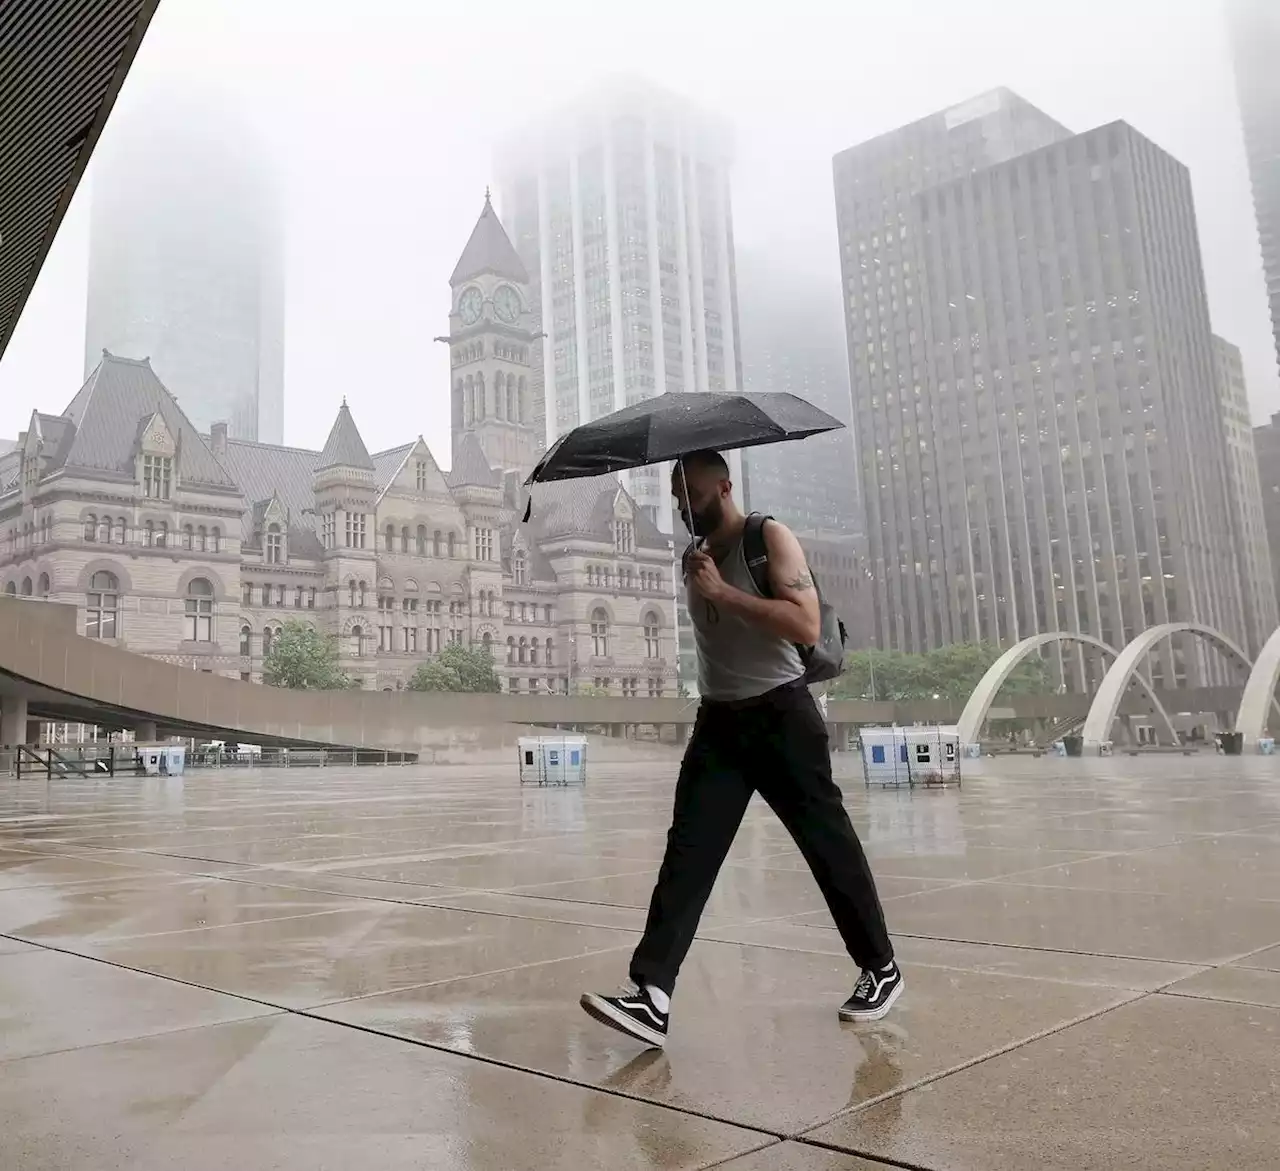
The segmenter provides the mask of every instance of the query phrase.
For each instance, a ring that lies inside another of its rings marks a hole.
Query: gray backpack
[[[805,682],[809,684],[824,682],[840,677],[844,670],[844,657],[847,638],[845,626],[831,606],[826,604],[815,576],[814,587],[818,595],[820,615],[820,630],[818,643],[813,646],[797,645],[805,670]],[[768,553],[763,531],[765,523],[774,518],[752,512],[747,518],[743,536],[743,555],[756,587],[764,597],[773,597],[768,572]]]

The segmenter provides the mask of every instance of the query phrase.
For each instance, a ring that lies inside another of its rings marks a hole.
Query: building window
[[[183,526],[181,537],[181,546],[183,550],[189,551],[193,549],[194,543],[194,533],[193,528],[190,524]]]
[[[331,512],[322,515],[322,546],[327,549],[332,549],[337,547],[336,515]]]
[[[266,563],[271,564],[280,564],[284,561],[283,550],[283,536],[279,524],[273,524],[268,527],[266,538]]]
[[[493,560],[493,530],[487,527],[475,529],[476,559],[480,561],[488,562]]]
[[[360,608],[365,608],[366,604],[366,599],[367,583],[363,580],[358,583],[358,604]]]
[[[156,547],[163,548],[167,547],[168,526],[167,523],[162,521],[157,526],[155,534],[155,543]]]
[[[143,457],[143,488],[144,496],[151,499],[169,500],[171,493],[172,461],[170,457],[152,456],[148,455]]]
[[[42,598],[47,598],[51,590],[50,576],[46,573],[42,573],[39,578],[38,583],[38,595]]]
[[[384,551],[390,553],[394,551],[395,530],[393,525],[388,524],[385,526],[384,539]]]
[[[492,647],[493,641],[491,633],[485,632],[482,637],[481,644],[483,651],[487,656],[492,657]]]
[[[650,678],[648,682],[648,694],[650,698],[661,698],[663,694],[663,681],[659,678]]]
[[[521,637],[518,643],[517,660],[520,665],[525,665],[528,661],[528,645],[526,637]]]
[[[28,576],[23,579],[21,587],[21,596],[26,597],[31,597],[33,593],[33,586],[32,579]]]
[[[213,616],[214,588],[206,578],[194,578],[188,586],[185,604],[185,634],[187,642],[212,642],[214,629]]]
[[[315,609],[317,591],[315,587],[309,587],[308,601],[307,605],[309,609]]]
[[[299,586],[295,587],[294,606],[295,609],[302,609],[304,604],[304,591],[303,587]]]
[[[406,653],[416,653],[418,649],[418,629],[415,627],[406,627],[403,632],[403,639],[404,649]]]
[[[622,680],[622,691],[624,698],[636,698],[638,694],[638,681],[634,678],[626,678]]]
[[[622,554],[630,554],[634,552],[634,527],[631,521],[617,520],[614,525],[615,549]]]
[[[245,606],[252,606],[253,588],[251,583],[245,582],[242,586],[242,604]]]
[[[277,585],[277,599],[276,603],[277,607],[282,607],[285,605],[287,586],[283,584]]]
[[[96,516],[91,514],[84,519],[83,536],[83,541],[92,543],[96,541],[96,533],[97,525]]]
[[[349,603],[349,608],[355,608],[356,604],[356,593],[357,587],[354,579],[350,579],[348,583]]]
[[[554,648],[553,639],[547,638],[545,648],[545,663],[548,667],[554,665]]]
[[[247,624],[243,624],[240,629],[240,656],[248,656],[251,654],[251,627]]]
[[[660,627],[658,616],[651,612],[645,616],[643,625],[645,652],[646,659],[658,659],[661,654]]]
[[[510,665],[515,663],[515,640],[513,636],[509,636],[507,640],[507,663]]]
[[[425,556],[427,553],[427,532],[424,525],[418,525],[416,532],[416,553],[420,556]]]
[[[197,529],[197,549],[203,553],[208,550],[208,535],[206,527],[202,525]]]
[[[268,626],[263,629],[262,641],[263,647],[263,656],[266,657],[270,652],[274,636],[274,631]],[[245,632],[242,630],[242,646],[244,645],[245,637]]]
[[[86,609],[86,637],[98,639],[115,639],[118,635],[119,585],[117,577],[108,571],[98,571],[91,576]]]
[[[110,517],[103,517],[100,521],[98,527],[98,534],[97,538],[100,543],[109,544],[112,539],[112,523]]]
[[[428,485],[428,470],[429,466],[427,462],[423,460],[417,460],[415,463],[415,475],[416,489],[419,493],[427,491]]]
[[[522,550],[517,550],[513,559],[513,583],[518,586],[526,586],[528,577],[528,562],[526,553]]]
[[[216,553],[221,551],[221,529],[215,526],[212,530],[211,535],[211,539],[210,550]]]
[[[401,547],[401,553],[409,553],[410,538],[408,526],[403,526],[400,533]]]
[[[118,518],[115,524],[115,543],[122,545],[126,543],[126,522],[124,518]]]
[[[537,666],[539,662],[539,640],[535,637],[531,639],[530,650],[530,665]]]
[[[346,548],[365,549],[366,525],[366,514],[357,512],[346,512]]]
[[[451,559],[455,558],[456,554],[456,538],[454,533],[450,532],[447,537],[447,556]]]
[[[361,657],[363,653],[363,629],[359,624],[351,628],[352,651],[353,657]]]
[[[609,653],[609,622],[607,613],[603,607],[598,607],[592,611],[590,620],[593,658],[607,658]]]
[[[437,558],[441,557],[443,553],[442,535],[440,531],[436,530],[433,535],[432,548],[432,555]]]

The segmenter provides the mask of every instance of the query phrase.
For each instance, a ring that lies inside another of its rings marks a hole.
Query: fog
[[[1185,163],[1192,172],[1214,330],[1243,348],[1255,422],[1280,409],[1280,396],[1222,13],[1214,0],[1083,0],[1053,6],[1014,0],[931,0],[877,5],[796,0],[784,6],[661,0],[611,6],[566,0],[440,5],[401,0],[246,0],[163,0],[121,98],[122,106],[198,87],[254,123],[275,163],[287,214],[285,441],[319,447],[345,394],[372,451],[423,433],[443,463],[449,458],[447,353],[430,340],[447,329],[449,274],[482,206],[496,144],[541,109],[566,101],[609,74],[632,73],[670,89],[729,119],[735,135],[734,223],[737,244],[781,266],[803,269],[840,297],[830,163],[836,151],[997,85],[1007,85],[1077,132],[1122,117]],[[82,381],[89,198],[82,184],[0,368],[0,437],[16,437],[34,408],[60,412]]]

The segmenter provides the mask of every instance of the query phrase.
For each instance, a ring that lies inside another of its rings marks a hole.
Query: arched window
[[[280,564],[283,560],[283,535],[278,524],[273,523],[268,527],[266,535],[266,561],[270,564]]]
[[[507,664],[514,664],[516,652],[515,645],[515,640],[513,636],[509,636],[507,640]],[[9,592],[12,592],[11,586]]]
[[[505,384],[505,379],[502,372],[496,372],[494,377],[495,413],[498,419],[506,419]]]
[[[517,550],[513,559],[513,580],[515,585],[522,586],[527,585],[528,567],[527,555],[524,550]]]
[[[356,595],[357,587],[355,579],[349,579],[348,585],[349,597],[349,606],[354,609],[356,605]]]
[[[441,557],[443,554],[442,535],[440,531],[436,530],[433,535],[432,548],[432,555],[437,558]]]
[[[47,598],[51,590],[51,582],[48,573],[42,573],[39,578],[38,585],[38,593],[41,598]]]
[[[264,658],[270,651],[274,636],[274,632],[269,625],[263,629],[262,641]],[[247,627],[242,629],[242,634],[241,636],[242,648],[245,644]]]
[[[518,644],[518,663],[522,665],[527,663],[528,649],[527,638],[521,637]]]
[[[363,652],[363,629],[360,625],[356,625],[351,628],[352,650],[352,654],[356,657],[361,657]]]
[[[194,532],[192,526],[188,524],[183,527],[181,537],[181,547],[185,550],[192,550],[194,542]]]
[[[410,546],[410,538],[408,526],[402,526],[401,531],[401,553],[408,553]]]
[[[96,515],[90,514],[84,519],[83,536],[84,542],[94,542],[96,539]]]
[[[246,623],[241,626],[240,631],[240,647],[239,652],[241,656],[249,656],[251,653],[251,627]]]
[[[475,395],[477,403],[477,419],[483,419],[488,415],[485,382],[483,373],[477,373],[475,377]]]
[[[119,587],[117,576],[107,571],[98,571],[91,576],[86,602],[86,637],[101,639],[115,639],[118,633]]]
[[[192,580],[187,587],[185,603],[185,630],[186,642],[212,642],[214,635],[213,608],[214,600],[214,589],[210,581],[200,577]]]
[[[518,405],[518,395],[514,375],[508,379],[506,390],[507,402],[507,419],[515,423],[519,418]]]
[[[154,522],[146,520],[143,531],[143,545],[146,547],[152,547],[155,543],[155,527]]]
[[[215,526],[212,530],[211,537],[211,543],[210,547],[212,552],[221,552],[221,532],[219,527]]]
[[[492,656],[492,643],[493,641],[491,633],[485,632],[482,637],[481,643],[483,651],[487,655]]]
[[[155,540],[155,545],[162,548],[167,547],[168,529],[167,522],[161,520],[156,527]]]
[[[5,586],[4,591],[7,596],[16,596],[16,583],[13,581],[8,581]]]
[[[112,527],[111,518],[107,517],[103,517],[98,521],[97,541],[100,543],[111,543]]]
[[[527,421],[526,417],[527,413],[526,400],[526,377],[520,376],[518,383],[518,421],[523,424]]]
[[[447,537],[447,556],[451,559],[455,557],[456,549],[456,540],[455,533],[451,531]]]
[[[535,637],[531,639],[529,664],[534,666],[538,665],[539,649],[539,640]]]
[[[549,638],[546,640],[545,653],[545,665],[550,666],[554,666],[554,649],[553,640]]]
[[[427,531],[424,525],[418,525],[416,532],[416,551],[418,555],[423,556],[427,555]]]
[[[661,651],[660,626],[658,615],[650,611],[643,620],[643,627],[646,659],[659,659]]]
[[[362,580],[358,586],[358,606],[363,609],[366,605],[366,599],[367,583]]]
[[[394,551],[395,530],[392,524],[385,525],[384,542],[384,550],[389,553]]]
[[[21,595],[25,597],[32,597],[33,589],[32,579],[28,576],[23,578],[21,589]]]
[[[203,552],[207,551],[208,544],[206,527],[202,525],[198,527],[196,537],[196,550]]]
[[[115,543],[122,545],[126,543],[126,521],[123,517],[117,519],[115,523]]]
[[[591,612],[590,620],[593,658],[607,658],[609,653],[609,621],[607,611],[602,607],[598,607]]]

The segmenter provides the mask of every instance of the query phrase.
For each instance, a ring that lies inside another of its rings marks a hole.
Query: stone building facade
[[[422,438],[370,455],[345,400],[321,452],[234,439],[220,423],[202,436],[146,361],[106,354],[62,415],[35,413],[14,450],[0,457],[0,591],[77,605],[83,632],[140,653],[230,677],[260,682],[264,656],[286,620],[298,618],[339,638],[342,667],[369,690],[405,687],[416,668],[450,642],[491,647],[505,690],[562,692],[590,685],[616,695],[671,695],[678,685],[671,545],[614,478],[582,480],[535,487],[529,523],[523,523],[522,472],[536,449],[518,352],[529,302],[516,272],[461,273],[456,276],[451,363],[460,370],[459,348],[474,347],[489,397],[456,402],[453,466],[444,472]],[[486,202],[481,259],[492,259],[501,227]],[[461,298],[476,286],[484,289],[479,311],[469,302],[463,327]],[[496,402],[497,373],[502,373],[503,402]]]

